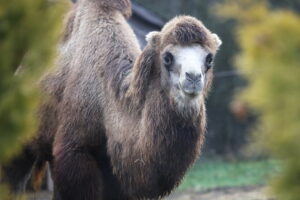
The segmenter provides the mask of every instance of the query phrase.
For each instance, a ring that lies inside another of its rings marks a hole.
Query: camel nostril
[[[186,74],[185,72],[186,78],[188,81],[197,83],[201,81],[201,76],[202,78],[201,74],[197,74],[191,73],[186,72]]]
[[[198,74],[185,72],[185,79],[183,79],[180,85],[181,85],[181,89],[185,95],[196,97],[201,91],[203,86],[202,83],[202,78],[201,74]]]

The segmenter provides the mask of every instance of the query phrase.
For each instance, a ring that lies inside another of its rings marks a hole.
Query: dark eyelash
[[[174,57],[170,52],[166,52],[163,57],[163,61],[165,66],[167,69],[168,70],[170,71],[172,65],[174,61]]]
[[[210,53],[209,53],[206,58],[206,62],[207,64],[211,64],[213,60],[213,55]]]
[[[207,72],[212,66],[213,58],[213,54],[209,53],[206,57],[205,64],[206,68],[205,72]]]

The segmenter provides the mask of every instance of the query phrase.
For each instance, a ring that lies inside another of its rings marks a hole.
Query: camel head
[[[213,63],[215,55],[222,42],[216,34],[212,33],[197,19],[189,16],[181,16],[175,18],[166,24],[160,32],[152,32],[147,35],[146,39],[150,45],[154,48],[156,52],[158,65],[160,69],[160,74],[163,87],[168,91],[172,100],[183,109],[192,108],[199,108],[200,103],[206,95],[210,87],[212,80]]]

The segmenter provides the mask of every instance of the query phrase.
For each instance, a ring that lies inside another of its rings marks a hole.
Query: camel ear
[[[154,32],[151,32],[146,35],[146,39],[147,43],[153,47],[154,47],[158,45],[160,41],[160,32],[156,31],[152,31]]]
[[[213,33],[212,36],[215,43],[218,48],[222,45],[222,41],[217,34]]]

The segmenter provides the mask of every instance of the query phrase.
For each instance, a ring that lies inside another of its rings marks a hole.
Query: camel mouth
[[[188,93],[184,91],[183,90],[184,95],[192,99],[193,99],[199,96],[199,93],[198,92]]]
[[[181,92],[183,97],[185,97],[187,99],[191,99],[191,100],[196,98],[200,95],[201,91],[202,90],[198,88],[200,87],[193,87],[191,88],[183,87],[182,84],[179,83],[178,86],[178,88]]]

